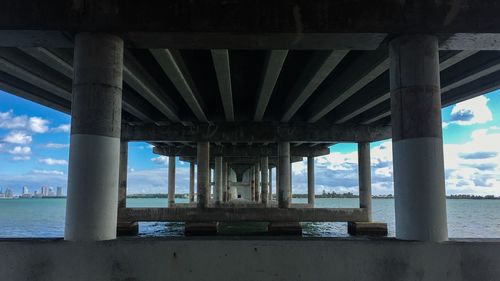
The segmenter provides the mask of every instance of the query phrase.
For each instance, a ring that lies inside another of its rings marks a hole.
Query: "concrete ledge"
[[[355,236],[358,235],[381,236],[387,236],[388,232],[387,225],[386,223],[376,222],[348,222],[348,233]]]
[[[180,281],[187,280],[289,280],[293,281],[304,280],[354,280],[358,281],[387,280],[451,281],[500,280],[500,242],[487,240],[483,242],[455,242],[433,243],[400,241],[388,238],[354,239],[310,239],[291,237],[285,239],[281,237],[250,238],[246,239],[207,237],[190,237],[177,239],[145,238],[127,238],[109,241],[80,243],[49,239],[39,240],[0,240],[0,264],[1,280],[48,280],[52,281],[67,280],[77,281],[84,280],[139,280],[143,281],[170,280]]]
[[[302,227],[300,223],[298,222],[274,222],[269,224],[268,229],[269,234],[274,235],[290,235],[301,236],[302,234]]]
[[[186,222],[185,227],[185,235],[188,236],[197,236],[216,235],[217,233],[218,223],[216,222]]]
[[[119,210],[119,220],[124,221],[186,221],[203,222],[224,221],[228,222],[243,221],[280,222],[336,222],[359,221],[367,221],[368,217],[365,209],[359,208],[290,208],[286,209],[274,208],[205,208],[201,209],[195,208],[126,208]]]
[[[134,236],[138,234],[139,230],[138,222],[134,221],[132,222],[126,221],[128,222],[121,221],[117,223],[117,235],[120,236]]]

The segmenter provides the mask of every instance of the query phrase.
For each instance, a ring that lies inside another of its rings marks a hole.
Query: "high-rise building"
[[[58,197],[62,197],[63,195],[62,187],[57,187],[57,192],[56,194]]]
[[[22,193],[22,195],[29,194],[29,190],[27,186],[23,186]]]
[[[5,191],[5,197],[8,198],[12,198],[14,194],[13,193],[13,192],[10,188],[6,188]]]
[[[41,189],[41,195],[44,196],[49,196],[49,187],[47,186],[42,186]]]

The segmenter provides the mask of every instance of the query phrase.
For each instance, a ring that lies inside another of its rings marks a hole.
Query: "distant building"
[[[29,190],[27,186],[23,186],[22,191],[22,195],[24,195],[29,194]]]
[[[56,196],[58,197],[62,197],[63,195],[62,187],[57,187],[57,191]]]
[[[14,195],[12,189],[8,188],[6,188],[5,191],[5,198],[13,198]]]
[[[49,189],[48,196],[54,197],[56,195],[53,189],[53,188],[50,187]]]
[[[41,189],[41,196],[49,196],[49,187],[47,186],[42,186]]]

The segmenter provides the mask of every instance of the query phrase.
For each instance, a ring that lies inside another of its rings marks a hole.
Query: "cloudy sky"
[[[0,188],[12,188],[18,195],[25,184],[31,191],[39,190],[42,185],[61,186],[66,190],[67,178],[70,116],[0,91]],[[443,109],[443,127],[447,194],[471,194],[482,195],[493,194],[500,197],[500,90]],[[331,147],[331,154],[316,158],[316,192],[328,191],[357,193],[357,153],[355,144],[340,144]],[[129,147],[129,193],[166,193],[167,171],[167,158],[152,154],[151,146],[145,143],[131,143]],[[390,140],[371,144],[373,194],[393,194],[392,177],[392,146]],[[293,164],[293,185],[294,193],[305,193],[307,183],[305,162]],[[188,173],[189,167],[187,163],[177,162],[177,189],[179,193],[186,193],[188,188]]]

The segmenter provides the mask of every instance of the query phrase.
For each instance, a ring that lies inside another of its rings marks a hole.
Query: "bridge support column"
[[[262,181],[261,179],[262,185],[261,196],[261,200],[264,205],[267,205],[269,196],[268,194],[269,190],[269,171],[268,158],[267,156],[261,158],[261,173]]]
[[[314,158],[313,156],[308,156],[307,159],[307,169],[308,189],[308,204],[313,207],[314,207],[315,201],[315,185]]]
[[[279,185],[278,188],[278,204],[279,208],[289,208],[290,204],[290,195],[289,197],[290,189],[291,170],[290,157],[290,142],[280,142],[278,145],[278,154],[279,158],[278,165],[279,163],[278,170]]]
[[[195,170],[195,166],[194,162],[190,162],[190,168],[189,185],[189,202],[194,202],[194,184]]]
[[[120,146],[120,152],[119,175],[118,202],[118,213],[122,209],[126,208],[127,188],[128,162],[128,141],[121,141]],[[137,235],[138,231],[138,223],[134,221],[122,221],[118,220],[117,225],[117,235]]]
[[[372,213],[371,170],[370,147],[370,142],[358,143],[358,167],[359,189],[359,207],[366,209],[368,217],[368,222],[348,222],[348,233],[352,235],[360,235],[383,236],[387,235],[387,223],[378,223],[372,222]]]
[[[273,192],[272,185],[273,181],[272,180],[273,176],[272,178],[272,168],[269,168],[268,172],[269,178],[269,199],[268,199],[270,203],[272,200],[272,196]]]
[[[427,35],[409,35],[398,37],[390,42],[390,74],[391,96],[394,176],[396,227],[396,237],[403,240],[444,241],[448,239],[447,226],[443,154],[439,64],[438,41],[436,37]]]
[[[254,189],[255,195],[255,202],[259,202],[260,200],[260,163],[257,162],[255,165],[255,172],[254,176],[255,176],[254,180],[255,184],[255,191]]]
[[[220,156],[216,156],[218,157],[215,157],[214,180],[215,184],[214,189],[214,200],[216,204],[220,204],[223,200],[223,158]]]
[[[68,188],[64,239],[74,241],[90,241],[116,239],[117,227],[118,195],[120,151],[122,87],[123,53],[123,40],[117,36],[99,33],[78,33],[75,39],[74,68],[71,134],[68,179]]]
[[[209,151],[209,142],[198,142],[197,147],[197,161],[198,163],[197,180],[198,208],[204,208],[208,207],[210,199],[210,174]]]
[[[168,167],[168,207],[173,207],[175,204],[175,183],[176,163],[176,157],[174,156],[169,156]]]

